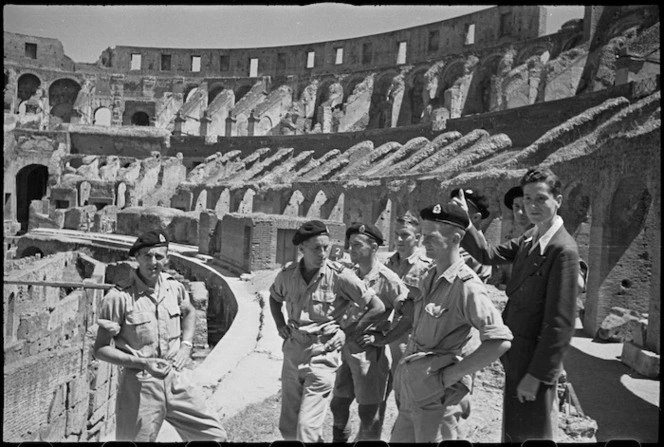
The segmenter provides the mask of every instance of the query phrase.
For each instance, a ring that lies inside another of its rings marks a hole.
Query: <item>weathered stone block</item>
[[[60,385],[55,389],[49,408],[47,419],[48,423],[50,423],[65,413],[65,395],[66,397],[65,385]]]
[[[621,361],[642,375],[654,379],[659,378],[659,371],[660,355],[644,349],[630,342],[624,343],[621,357]]]
[[[189,283],[190,298],[193,305],[195,309],[200,310],[206,310],[208,306],[209,294],[204,282],[200,281],[195,281]]]
[[[610,312],[601,324],[597,334],[598,338],[607,341],[618,342],[622,342],[634,339],[632,332],[636,327],[640,331],[641,329],[637,322],[643,318],[638,312],[618,307],[613,307]],[[634,321],[634,323],[629,322]]]
[[[69,406],[72,407],[82,402],[87,403],[89,396],[89,384],[87,370],[79,376],[71,379],[67,384],[67,401]]]
[[[130,276],[130,271],[138,266],[137,262],[129,261],[120,261],[122,262],[111,263],[107,265],[105,274],[105,278],[104,282],[108,284],[117,284],[121,281],[125,280]]]
[[[49,319],[49,313],[42,313],[30,312],[19,316],[19,324],[16,335],[17,339],[24,339],[31,342],[42,338],[48,334],[47,327]]]
[[[66,426],[65,435],[70,435],[75,434],[80,435],[85,428],[88,412],[88,406],[83,402],[78,404],[71,408],[67,409],[66,414]]]
[[[39,431],[39,439],[42,441],[53,442],[60,441],[64,440],[65,436],[66,419],[66,415],[64,413],[52,421],[48,423],[48,425],[41,427]]]
[[[107,406],[105,405],[106,401],[105,398],[101,403],[98,409],[92,412],[91,416],[88,418],[87,425],[88,432],[92,432],[97,428],[101,426],[102,421],[106,418],[107,412]]]

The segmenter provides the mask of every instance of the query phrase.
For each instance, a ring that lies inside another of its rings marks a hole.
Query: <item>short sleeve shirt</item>
[[[398,251],[388,258],[385,264],[390,270],[394,271],[409,289],[409,297],[414,298],[419,295],[419,283],[422,277],[432,266],[432,261],[423,254],[421,250],[416,250],[412,255],[402,260]]]
[[[389,328],[388,318],[392,311],[396,307],[407,298],[409,291],[407,287],[395,273],[386,266],[380,262],[375,264],[371,271],[366,274],[362,280],[367,286],[372,289],[383,303],[386,309],[382,317],[374,322],[372,326],[380,328],[383,323],[388,322],[384,329]],[[362,315],[362,310],[356,306],[350,308],[346,325],[356,323]],[[359,267],[354,267],[355,274],[359,276]]]
[[[270,289],[270,295],[275,301],[286,304],[289,322],[294,324],[302,330],[315,331],[320,325],[334,320],[340,322],[349,305],[354,303],[360,308],[365,308],[372,298],[374,294],[352,271],[333,261],[327,260],[308,285],[302,276],[299,262],[287,265],[276,277],[274,282]]]
[[[497,339],[509,340],[513,338],[511,332],[503,322],[501,315],[490,300],[483,284],[472,270],[461,259],[446,270],[442,275],[438,275],[436,269],[432,268],[421,281],[422,296],[415,300],[415,315],[411,341],[405,354],[421,351],[455,355],[463,357],[475,350],[481,341]]]
[[[161,273],[154,289],[149,287],[140,279],[133,269],[130,278],[118,288],[111,289],[103,299],[98,314],[98,324],[114,335],[115,347],[127,353],[144,358],[156,357],[166,359],[179,351],[181,334],[181,313],[180,304],[190,299],[183,285],[169,274]]]

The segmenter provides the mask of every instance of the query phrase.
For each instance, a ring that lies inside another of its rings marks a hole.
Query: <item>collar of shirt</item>
[[[548,230],[538,239],[536,244],[535,244],[530,248],[529,253],[532,253],[536,246],[540,246],[540,255],[543,255],[548,244],[557,231],[563,226],[563,220],[561,216],[557,215],[552,218],[552,224]],[[534,230],[531,236],[524,241],[527,242],[537,237],[538,232],[538,228],[534,226]]]
[[[360,276],[360,270],[359,265],[355,265],[353,269],[357,276],[361,278],[363,281],[368,282],[375,278],[377,278],[380,270],[381,265],[380,262],[376,261],[373,266],[371,270],[363,277]]]
[[[317,279],[322,277],[329,268],[328,264],[330,261],[326,259],[322,266],[318,269],[317,273],[313,276],[311,281],[307,284],[309,285],[313,283]],[[304,277],[303,273],[304,269],[304,263],[303,259],[301,259],[297,268],[297,271],[304,281]]]
[[[163,284],[163,279],[164,273],[160,273],[156,284],[154,288],[150,287],[143,282],[138,274],[136,269],[132,269],[132,278],[136,287],[137,291],[140,293],[144,293],[149,296],[155,295],[154,296],[156,300],[156,293]]]
[[[463,258],[453,264],[449,267],[440,275],[434,280],[437,281],[441,278],[444,278],[448,283],[452,283],[458,274],[460,269],[466,264]]]

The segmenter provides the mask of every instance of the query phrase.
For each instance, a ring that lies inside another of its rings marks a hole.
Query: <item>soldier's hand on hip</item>
[[[291,334],[291,327],[287,325],[284,325],[279,328],[278,329],[279,336],[284,339],[287,339]]]
[[[341,348],[345,342],[346,336],[345,332],[341,330],[337,330],[332,337],[332,338],[325,343],[325,347],[327,351],[333,351]]]
[[[185,344],[181,344],[179,349],[173,358],[173,367],[177,370],[179,370],[185,366],[191,355],[192,349],[189,345]]]
[[[170,371],[172,366],[170,361],[165,360],[156,358],[147,359],[145,366],[145,369],[148,373],[157,378],[163,378],[167,376]]]

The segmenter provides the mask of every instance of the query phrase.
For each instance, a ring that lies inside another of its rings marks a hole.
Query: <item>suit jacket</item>
[[[524,235],[497,246],[490,246],[484,237],[472,227],[466,233],[460,245],[482,264],[495,265],[513,263],[512,274],[506,286],[508,301],[503,314],[504,321],[514,335],[511,348],[505,357],[506,374],[519,381],[527,372],[544,383],[554,383],[562,369],[562,359],[569,346],[574,331],[576,315],[576,301],[578,284],[579,258],[577,244],[563,226],[556,232],[547,245],[544,254],[540,255],[539,247],[528,254],[532,241],[525,242],[533,233],[528,230]]]

